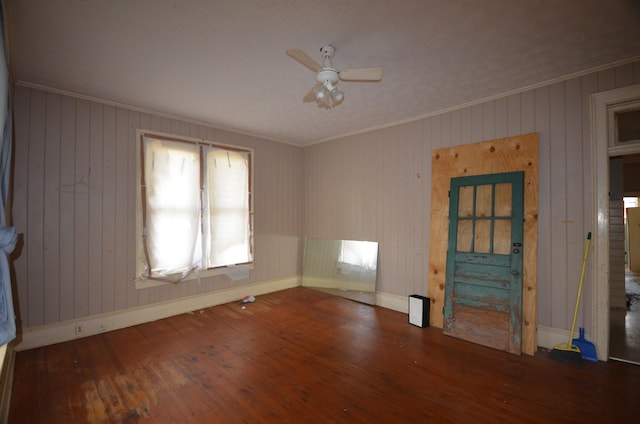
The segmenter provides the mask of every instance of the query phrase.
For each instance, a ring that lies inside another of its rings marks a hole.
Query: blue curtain
[[[17,234],[15,228],[7,226],[7,219],[5,211],[9,195],[9,186],[11,163],[11,155],[13,134],[10,95],[10,79],[8,61],[8,49],[6,43],[5,30],[6,26],[5,19],[4,1],[0,1],[1,48],[0,57],[0,127],[2,131],[0,137],[0,251],[0,345],[7,343],[15,338],[16,332],[9,264],[7,256],[14,250],[17,239]]]

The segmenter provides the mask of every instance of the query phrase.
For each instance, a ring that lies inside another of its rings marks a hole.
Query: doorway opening
[[[610,288],[609,355],[610,359],[640,364],[640,210],[639,206],[640,186],[640,153],[610,158],[610,231],[609,235],[610,257]]]

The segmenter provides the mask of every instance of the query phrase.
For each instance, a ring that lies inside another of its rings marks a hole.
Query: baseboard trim
[[[123,310],[111,313],[91,316],[63,322],[24,329],[21,334],[22,338],[21,342],[16,346],[15,351],[21,351],[58,343],[141,324],[185,313],[239,300],[248,295],[256,296],[300,286],[302,281],[300,276],[293,276],[282,279],[271,280],[224,289],[209,293],[182,298],[175,300]],[[80,325],[82,331],[76,332]]]
[[[378,291],[376,294],[376,305],[399,312],[408,314],[408,296],[402,296]]]
[[[30,328],[23,330],[21,342],[13,348],[8,347],[0,382],[4,402],[6,390],[11,387],[15,352],[58,343],[145,323],[205,308],[239,300],[247,294],[257,296],[299,286],[301,286],[301,276],[292,276],[287,278],[267,281],[225,289],[213,292],[150,305],[53,324]],[[537,332],[537,346],[550,349],[559,344],[568,342],[569,331],[538,325]],[[408,314],[408,297],[377,291],[376,296],[376,305],[399,312]],[[76,327],[82,325],[82,332],[76,335]],[[5,381],[5,370],[12,377]],[[0,404],[0,414],[4,412],[4,404]]]
[[[6,347],[5,354],[2,363],[2,369],[0,373],[0,423],[7,423],[9,413],[15,362],[15,355],[14,342],[10,342]]]
[[[555,346],[562,343],[566,344],[569,340],[569,330],[563,330],[545,326],[538,325],[538,346],[546,348],[551,349]],[[588,340],[592,340],[590,335],[586,334],[585,337]],[[577,334],[574,334],[572,338],[578,338]]]

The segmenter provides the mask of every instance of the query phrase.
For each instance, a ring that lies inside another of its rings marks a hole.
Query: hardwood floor
[[[619,360],[635,363],[640,365],[640,273],[631,271],[627,266],[625,270],[625,293],[627,297],[627,309],[615,308],[610,308],[610,359]]]
[[[520,357],[448,337],[435,328],[422,329],[408,324],[408,315],[300,287],[262,296],[243,310],[237,302],[108,333],[17,353],[9,423],[311,423],[536,422],[611,422],[638,421],[640,394],[640,367],[619,362],[570,364],[549,360],[546,352]]]

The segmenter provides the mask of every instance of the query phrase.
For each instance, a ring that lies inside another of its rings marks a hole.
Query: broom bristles
[[[582,355],[580,349],[576,346],[572,344],[564,343],[554,347],[549,353],[549,358],[565,362],[580,363],[583,361]]]

